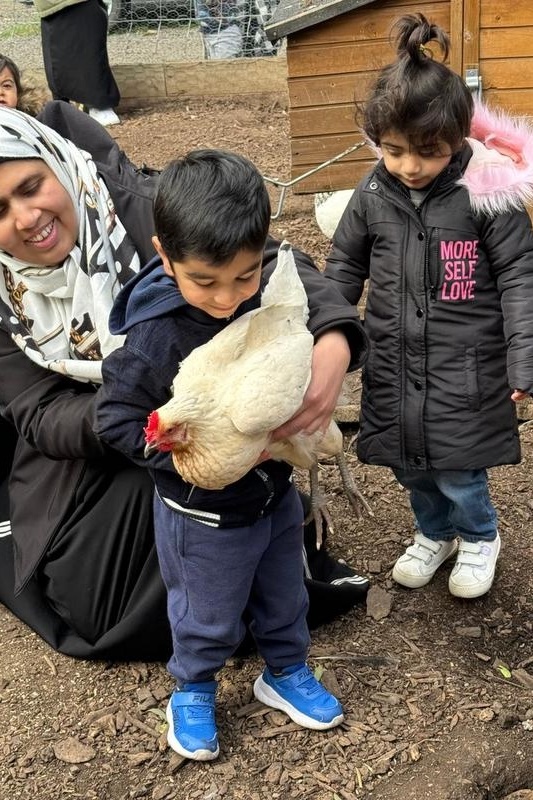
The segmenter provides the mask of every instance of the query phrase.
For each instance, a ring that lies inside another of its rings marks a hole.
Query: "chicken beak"
[[[144,458],[148,458],[158,449],[156,444],[154,443],[146,443],[144,450]]]

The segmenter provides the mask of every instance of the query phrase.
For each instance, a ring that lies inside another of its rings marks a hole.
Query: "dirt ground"
[[[283,715],[253,701],[251,685],[261,666],[256,655],[231,660],[221,672],[218,712],[222,753],[218,761],[206,764],[184,761],[166,747],[164,709],[173,684],[163,664],[87,663],[58,655],[6,611],[0,609],[0,711],[0,799],[171,800],[352,800],[358,798],[417,800],[533,800],[533,492],[533,422],[521,426],[524,459],[520,466],[492,470],[491,484],[499,515],[503,544],[495,585],[489,595],[475,601],[459,601],[447,592],[448,567],[441,570],[429,587],[411,592],[392,583],[390,569],[413,531],[407,499],[387,469],[361,466],[351,454],[348,461],[375,515],[357,522],[341,494],[331,466],[323,465],[322,481],[330,493],[335,532],[329,549],[371,576],[372,586],[368,603],[314,632],[310,662],[345,705],[346,720],[339,728],[323,733],[302,730]],[[193,101],[123,114],[121,126],[110,130],[134,161],[160,167],[171,158],[197,146],[221,146],[251,156],[266,176],[289,178],[288,118],[284,107],[270,97],[238,102]],[[312,197],[297,197],[290,191],[281,218],[272,225],[273,233],[308,251],[322,266],[328,243],[314,221]],[[356,430],[348,425],[345,431],[348,446]],[[348,386],[356,394],[356,380]]]

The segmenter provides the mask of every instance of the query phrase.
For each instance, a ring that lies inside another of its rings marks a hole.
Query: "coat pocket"
[[[466,395],[468,406],[472,411],[479,411],[481,406],[478,372],[478,366],[477,349],[474,347],[468,347],[465,351],[465,358],[464,367],[465,377]]]

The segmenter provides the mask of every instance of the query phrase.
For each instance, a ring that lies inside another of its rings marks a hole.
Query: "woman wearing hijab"
[[[0,282],[0,407],[4,420],[2,477],[9,478],[9,516],[4,512],[0,540],[0,599],[58,650],[82,657],[166,657],[169,645],[162,588],[153,549],[150,482],[147,475],[105,449],[92,431],[95,388],[101,380],[101,359],[121,342],[108,333],[107,317],[117,291],[140,267],[138,256],[116,215],[105,185],[99,178],[93,161],[54,131],[16,111],[0,109],[0,257],[3,278]]]
[[[16,110],[0,108],[0,433],[2,440],[0,471],[0,601],[57,650],[76,657],[121,660],[165,660],[171,652],[164,591],[155,554],[152,521],[152,484],[147,471],[131,464],[103,445],[93,432],[94,401],[101,379],[101,360],[123,341],[108,332],[107,318],[117,292],[141,268],[137,253],[118,216],[107,188],[89,155],[48,127]],[[368,582],[323,552],[313,553],[308,548],[311,625],[315,625],[349,609],[366,595]],[[264,259],[276,257],[277,243],[269,239]]]

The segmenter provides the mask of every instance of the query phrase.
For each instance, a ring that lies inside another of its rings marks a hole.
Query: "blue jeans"
[[[468,542],[491,541],[497,537],[497,515],[489,494],[486,469],[476,470],[446,470],[416,471],[394,470],[397,479],[410,493],[410,501],[418,529],[428,538],[435,540],[450,540],[457,536]]]

